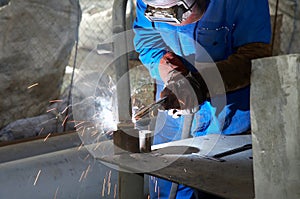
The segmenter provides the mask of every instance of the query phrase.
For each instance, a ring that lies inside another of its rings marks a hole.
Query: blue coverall
[[[139,55],[141,62],[146,66],[149,71],[151,76],[157,80],[157,99],[163,87],[163,83],[159,75],[158,65],[161,58],[167,51],[171,51],[180,56],[186,61],[186,65],[190,70],[194,70],[192,65],[193,61],[202,62],[207,62],[211,60],[216,62],[225,60],[231,55],[235,53],[238,47],[254,42],[269,43],[271,33],[269,9],[267,0],[211,0],[209,1],[205,12],[201,19],[193,23],[181,26],[175,26],[161,22],[151,22],[143,15],[146,7],[142,0],[137,0],[137,16],[134,25],[135,34],[134,41],[135,48]],[[242,133],[250,129],[250,86],[248,86],[226,94],[227,104],[222,110],[218,110],[208,101],[204,102],[200,107],[199,111],[195,114],[191,130],[191,136],[198,136],[217,133],[226,135]],[[183,117],[175,119],[168,115],[166,111],[164,112],[159,112],[155,131],[154,144],[162,143],[180,139],[183,122]],[[159,179],[157,183],[160,188],[160,194],[159,199],[168,198],[169,191],[171,186],[169,182]],[[178,192],[176,198],[192,198],[193,190],[187,187],[179,186]],[[150,179],[150,185],[151,198],[158,198],[157,194],[153,190],[153,183]],[[203,47],[210,56],[209,58],[203,51]]]

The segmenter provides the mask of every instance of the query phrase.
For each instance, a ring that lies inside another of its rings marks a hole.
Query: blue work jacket
[[[231,55],[237,51],[238,47],[255,42],[269,43],[271,33],[269,9],[267,0],[212,0],[208,1],[207,8],[202,18],[193,23],[181,26],[175,26],[161,22],[151,22],[143,15],[146,7],[142,0],[137,0],[137,16],[134,25],[135,34],[134,41],[134,45],[141,61],[148,69],[151,76],[157,80],[158,84],[157,94],[161,91],[163,87],[159,73],[158,65],[161,58],[167,51],[171,51],[182,57],[187,66],[190,70],[194,70],[193,65],[194,61],[201,62],[220,61],[225,60]],[[226,94],[226,106],[219,110],[208,101],[204,102],[194,117],[191,133],[194,136],[198,136],[215,133],[222,134],[238,134],[250,129],[250,110],[249,112],[250,86]],[[183,122],[183,117],[176,119],[169,117],[165,111],[164,113],[160,113],[156,130],[154,141],[155,144],[180,139]]]

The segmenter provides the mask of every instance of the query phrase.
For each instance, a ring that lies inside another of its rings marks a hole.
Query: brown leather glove
[[[214,78],[206,78],[207,82],[205,83],[199,74],[193,74],[192,77],[188,77],[188,70],[183,65],[179,57],[173,53],[168,53],[162,58],[160,67],[161,77],[167,86],[161,93],[161,97],[169,96],[163,106],[166,109],[178,109],[182,110],[187,109],[194,109],[191,107],[197,104],[195,100],[196,99],[199,105],[203,104],[203,100],[207,99],[208,93],[206,85],[215,85]],[[251,60],[253,59],[270,56],[270,45],[262,43],[250,43],[238,48],[236,53],[229,56],[227,60],[216,62],[217,68],[221,75],[223,82],[223,87],[219,88],[215,87],[210,88],[209,96],[212,97],[224,94],[224,87],[226,92],[234,91],[250,84],[251,66]],[[196,69],[204,76],[209,77],[214,73],[216,67],[201,67]],[[191,97],[191,95],[197,97],[195,98]],[[176,84],[179,80],[181,82]]]
[[[160,61],[159,68],[160,75],[166,86],[160,94],[161,98],[167,97],[162,106],[165,110],[176,109],[181,110],[185,110],[186,113],[195,112],[198,108],[199,104],[202,104],[206,97],[208,92],[205,84],[200,74],[196,74],[190,75],[188,69],[184,65],[179,56],[172,52],[167,52]]]
[[[188,73],[189,72],[181,60],[175,53],[171,52],[167,52],[161,59],[159,65],[159,70],[160,76],[164,83],[165,83],[169,80],[171,75],[178,74],[182,74],[180,75],[186,76]]]
[[[170,78],[166,86],[160,94],[160,98],[167,97],[166,101],[161,106],[166,110],[175,109],[180,110],[184,110],[183,114],[188,114],[196,112],[201,104],[207,99],[208,91],[205,83],[202,78],[200,74],[189,74],[185,76],[178,74]]]

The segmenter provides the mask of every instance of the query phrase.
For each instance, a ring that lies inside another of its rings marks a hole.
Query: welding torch
[[[164,97],[155,102],[150,104],[145,107],[143,107],[137,111],[137,112],[134,116],[135,120],[137,121],[141,119],[146,115],[150,113],[152,111],[158,109],[161,105],[162,104],[167,101],[167,96]]]

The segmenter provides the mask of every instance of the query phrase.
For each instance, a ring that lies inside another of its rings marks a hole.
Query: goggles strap
[[[182,1],[185,6],[187,10],[187,11],[191,11],[193,6],[196,4],[196,0],[189,6],[186,1],[182,0],[181,1],[181,3]]]

